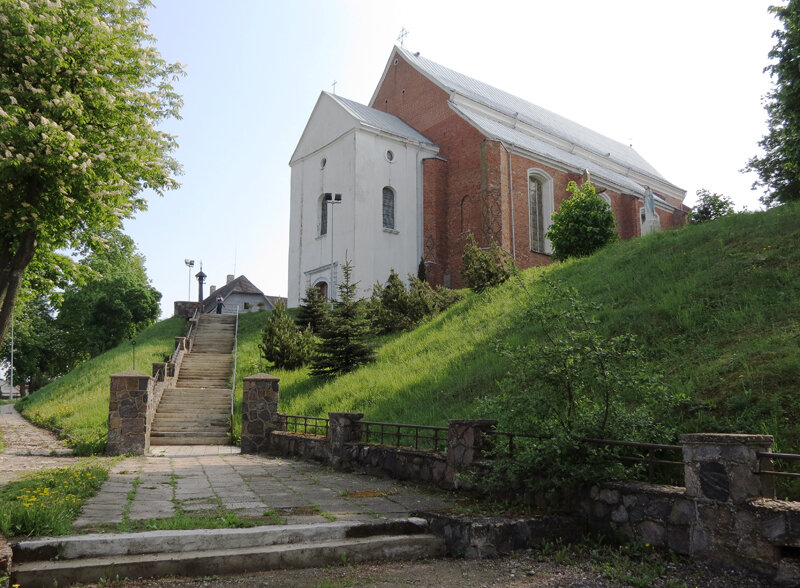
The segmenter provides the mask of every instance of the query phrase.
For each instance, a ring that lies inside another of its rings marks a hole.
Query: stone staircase
[[[179,369],[175,388],[166,388],[159,404],[151,427],[150,446],[179,445],[225,445],[229,443],[228,437],[231,394],[230,383],[233,361],[232,353],[235,337],[235,315],[200,315],[191,352],[185,354]]]
[[[239,574],[276,569],[322,567],[375,560],[403,560],[444,556],[444,540],[432,534],[426,520],[412,518],[370,522],[343,521],[325,524],[308,524],[229,529],[102,534],[23,540],[13,546],[11,582],[29,588],[71,585],[75,583],[113,582],[117,578],[140,578],[168,576],[215,576],[221,574]]]

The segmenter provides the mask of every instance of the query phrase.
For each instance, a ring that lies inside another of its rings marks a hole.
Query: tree
[[[322,340],[317,349],[317,353],[312,365],[311,375],[319,377],[332,377],[349,372],[372,360],[375,352],[363,342],[368,333],[368,324],[363,314],[362,305],[355,299],[357,284],[351,283],[352,267],[347,259],[342,267],[344,280],[339,286],[339,298],[329,319],[319,334]]]
[[[797,65],[800,58],[800,0],[790,0],[786,6],[770,6],[769,11],[776,15],[783,25],[783,29],[776,30],[772,35],[778,40],[768,55],[773,62],[764,69],[775,80],[775,88],[765,97],[765,106],[768,116],[768,133],[758,142],[764,152],[763,156],[755,156],[748,161],[744,171],[755,171],[760,178],[752,186],[766,189],[760,201],[768,207],[800,199],[800,70]]]
[[[298,309],[295,323],[301,330],[309,326],[314,333],[318,333],[327,319],[329,312],[329,306],[324,296],[319,288],[315,286],[309,286],[306,290],[305,297],[301,299],[301,303]]]
[[[312,358],[314,347],[314,337],[309,323],[303,331],[298,331],[286,310],[285,304],[279,300],[270,314],[262,331],[262,342],[258,346],[262,357],[278,368],[287,369],[296,369],[307,363]]]
[[[571,193],[570,197],[562,202],[558,210],[553,214],[551,227],[547,234],[553,246],[553,260],[563,260],[573,257],[582,257],[590,255],[605,245],[618,239],[615,229],[616,223],[610,206],[596,194],[596,189],[591,182],[584,182],[580,187],[573,181],[569,181],[567,191]]]
[[[404,330],[412,327],[418,322],[420,317],[413,316],[408,292],[405,285],[395,270],[391,269],[389,277],[385,285],[378,288],[374,288],[370,320],[374,332],[378,334],[386,334]]]
[[[733,201],[728,197],[720,194],[712,193],[705,189],[701,189],[696,192],[698,200],[689,215],[689,222],[693,224],[698,224],[710,221],[734,213]]]
[[[132,239],[118,231],[111,231],[102,235],[105,248],[94,251],[90,250],[80,264],[83,269],[84,281],[66,288],[58,315],[57,324],[72,351],[74,363],[99,354],[134,336],[143,329],[151,325],[158,317],[161,294],[150,285],[144,266],[144,257],[138,252]]]
[[[178,117],[181,100],[171,84],[183,73],[179,64],[167,64],[155,48],[155,38],[148,33],[146,14],[149,0],[32,0],[22,1],[0,0],[0,44],[3,53],[0,62],[0,341],[5,337],[23,276],[37,251],[52,252],[64,247],[98,246],[98,232],[120,226],[122,220],[147,207],[141,191],[148,187],[160,194],[178,185],[173,176],[180,172],[179,164],[169,155],[176,147],[175,137],[155,127],[168,117]]]
[[[473,235],[469,233],[467,237],[467,242],[462,259],[461,273],[470,289],[476,292],[482,292],[488,288],[505,282],[511,275],[513,263],[509,255],[493,242],[487,250],[479,247]]]

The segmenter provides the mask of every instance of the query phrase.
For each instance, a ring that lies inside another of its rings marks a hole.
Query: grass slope
[[[582,295],[600,306],[601,329],[609,336],[627,332],[635,333],[656,370],[664,374],[672,389],[687,399],[685,412],[675,416],[682,432],[721,431],[775,434],[778,450],[800,451],[800,352],[800,206],[791,205],[764,212],[733,215],[708,224],[668,231],[607,247],[590,258],[522,272],[521,281],[535,294],[538,276],[545,275],[576,287]],[[448,418],[491,417],[480,413],[479,398],[495,392],[508,367],[494,343],[516,344],[529,339],[535,332],[521,320],[520,307],[525,298],[519,279],[511,282],[480,295],[469,293],[466,299],[412,332],[382,339],[375,363],[328,383],[310,378],[306,370],[270,372],[281,378],[281,410],[290,414],[324,415],[329,411],[359,411],[369,420],[444,425]],[[266,312],[243,319],[240,343],[240,376],[266,370],[259,366],[257,355],[258,330],[266,317]]]
[[[110,374],[132,370],[132,359],[131,344],[125,342],[103,354],[82,364],[69,373],[17,402],[16,407],[26,418],[39,425],[54,430],[60,430],[67,434],[69,444],[82,454],[104,451],[107,435]],[[174,347],[174,337],[184,333],[185,318],[174,317],[151,326],[136,336],[136,370],[149,374],[153,362],[162,361],[171,354]]]

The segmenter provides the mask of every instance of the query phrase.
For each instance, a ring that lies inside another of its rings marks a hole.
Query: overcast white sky
[[[162,295],[163,316],[171,316],[173,301],[187,299],[190,276],[183,259],[196,259],[195,274],[201,260],[210,285],[223,286],[226,274],[244,274],[268,295],[286,295],[290,174],[288,162],[321,90],[335,92],[357,102],[368,103],[402,27],[408,29],[405,46],[440,64],[524,98],[633,147],[670,181],[686,190],[689,205],[700,187],[731,196],[739,208],[757,209],[759,193],[749,190],[754,178],[740,172],[766,131],[766,116],[761,100],[771,87],[768,75],[763,72],[778,23],[766,9],[779,0],[564,0],[426,1],[378,2],[371,0],[159,0],[149,17],[163,57],[186,65],[187,76],[177,84],[185,99],[182,121],[172,121],[167,128],[179,136],[178,158],[184,166],[181,189],[150,199],[150,207],[125,227],[147,259],[148,274]],[[192,279],[191,298],[197,297],[196,281]]]

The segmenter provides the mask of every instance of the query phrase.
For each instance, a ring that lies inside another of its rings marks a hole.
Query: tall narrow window
[[[529,176],[529,217],[530,245],[531,251],[543,253],[546,253],[545,234],[544,203],[543,184],[541,180],[534,176]]]
[[[389,187],[384,187],[383,190],[382,213],[382,220],[383,228],[393,230],[395,229],[395,195],[393,190]]]
[[[320,199],[320,230],[319,232],[320,236],[327,234],[327,227],[328,205],[324,195],[322,195]]]

